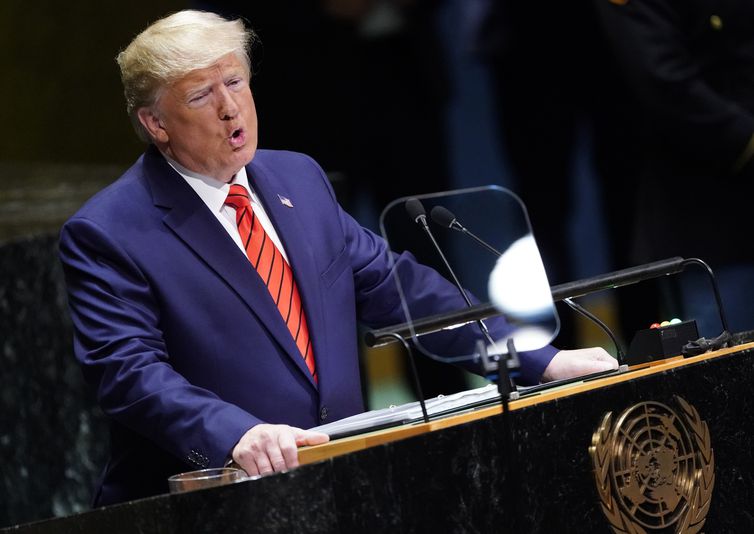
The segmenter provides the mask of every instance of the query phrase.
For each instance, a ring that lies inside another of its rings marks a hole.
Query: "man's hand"
[[[597,372],[613,370],[618,368],[618,362],[603,349],[599,347],[594,347],[585,349],[571,350],[562,350],[556,353],[545,370],[542,377],[543,382],[580,376]]]
[[[322,433],[304,430],[286,425],[260,424],[253,427],[243,435],[232,451],[232,458],[249,476],[262,475],[294,468],[299,465],[297,450],[299,446],[322,444],[329,441],[329,436]]]

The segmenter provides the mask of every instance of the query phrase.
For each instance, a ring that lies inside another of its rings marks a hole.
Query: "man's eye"
[[[199,103],[205,99],[208,93],[202,93],[192,97],[189,99],[189,103],[194,104]]]
[[[227,86],[232,88],[241,86],[243,84],[243,80],[239,78],[235,79],[232,79],[227,82]]]

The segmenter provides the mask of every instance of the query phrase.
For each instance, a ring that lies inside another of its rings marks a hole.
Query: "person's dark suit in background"
[[[754,249],[747,241],[754,227],[750,216],[754,174],[754,3],[744,0],[721,2],[700,0],[595,0],[605,35],[612,45],[615,61],[633,98],[625,101],[627,126],[640,133],[634,142],[639,168],[634,179],[638,195],[632,255],[638,263],[674,256],[698,257],[709,263],[718,277],[732,330],[737,331],[754,328]],[[702,335],[716,335],[721,330],[711,290],[703,275],[684,274],[680,295],[685,319],[698,319]]]
[[[592,131],[595,138],[599,135],[595,118],[603,116],[600,72],[595,67],[599,62],[598,35],[591,6],[582,2],[527,2],[501,0],[488,1],[479,27],[476,46],[480,55],[489,65],[502,144],[501,148],[512,173],[512,189],[523,199],[531,218],[550,283],[554,285],[575,280],[574,258],[567,222],[575,205],[574,171],[579,153],[590,152],[585,140]],[[573,313],[565,307],[559,308],[562,323],[558,341],[569,344],[575,336]]]

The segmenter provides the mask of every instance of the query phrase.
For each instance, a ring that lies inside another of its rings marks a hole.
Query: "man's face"
[[[244,64],[236,55],[231,53],[225,56],[212,66],[193,71],[163,89],[153,109],[143,108],[139,111],[139,119],[151,134],[157,147],[168,156],[189,170],[224,181],[229,181],[238,170],[252,159],[257,147],[257,120],[255,107],[249,84],[249,74]]]

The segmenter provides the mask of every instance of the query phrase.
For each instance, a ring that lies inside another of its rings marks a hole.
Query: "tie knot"
[[[232,184],[225,202],[226,205],[230,205],[237,210],[241,208],[248,207],[250,206],[249,194],[248,193],[244,186],[237,184]]]

